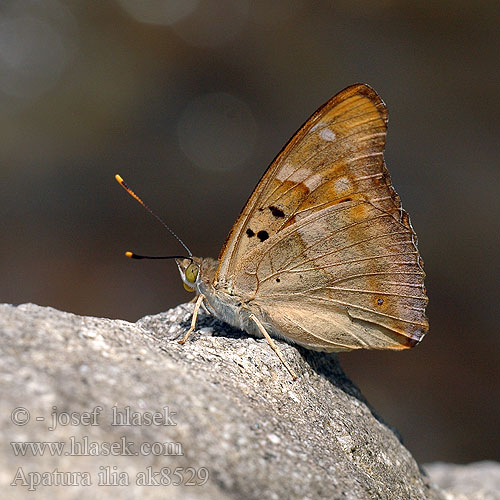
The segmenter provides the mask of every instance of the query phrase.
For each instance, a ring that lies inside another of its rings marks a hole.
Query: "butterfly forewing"
[[[416,236],[393,188],[383,158],[387,121],[386,106],[369,86],[359,84],[345,89],[320,108],[295,135],[267,170],[239,217],[222,250],[214,286],[234,293],[264,315],[269,325],[282,334],[306,345],[329,349],[378,348],[404,348],[415,344],[428,330],[424,309],[427,301],[423,284],[424,275],[416,244]]]
[[[368,86],[360,84],[348,88],[335,96],[314,114],[297,133],[273,162],[259,183],[233,228],[219,257],[220,263],[217,278],[224,282],[234,266],[251,249],[284,227],[294,223],[297,217],[316,211],[335,201],[341,202],[347,199],[369,199],[377,206],[399,217],[400,206],[399,199],[392,188],[389,175],[383,161],[383,153],[387,124],[387,114],[385,105],[375,92]]]

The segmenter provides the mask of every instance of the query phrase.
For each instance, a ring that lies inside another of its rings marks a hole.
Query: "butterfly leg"
[[[207,308],[206,303],[204,300],[201,304],[202,308],[203,308],[207,315],[214,315],[213,312],[212,312]]]
[[[177,342],[182,345],[187,341],[187,340],[191,334],[195,329],[196,325],[196,322],[199,310],[205,298],[205,295],[201,294],[200,294],[197,299],[193,313],[192,319],[191,326],[188,331],[182,339]]]
[[[262,324],[254,314],[249,315],[249,319],[253,320],[256,325],[271,347],[277,355],[288,371],[294,380],[296,380],[297,376],[292,369],[277,347],[273,340],[269,335]]]

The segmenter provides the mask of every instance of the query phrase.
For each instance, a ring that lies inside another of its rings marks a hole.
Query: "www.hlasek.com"
[[[158,456],[183,456],[182,442],[145,442],[137,443],[133,441],[128,441],[126,437],[122,436],[119,440],[113,442],[101,441],[91,441],[87,435],[78,440],[75,436],[70,436],[69,441],[40,441],[12,442],[10,443],[15,456],[43,456],[47,455],[54,456],[147,456],[151,455]]]

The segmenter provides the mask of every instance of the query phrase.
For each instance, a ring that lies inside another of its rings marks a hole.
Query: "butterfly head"
[[[201,263],[201,259],[195,257],[189,258],[179,258],[175,259],[177,264],[184,287],[187,291],[194,292],[197,288],[197,283],[199,276],[200,267]]]

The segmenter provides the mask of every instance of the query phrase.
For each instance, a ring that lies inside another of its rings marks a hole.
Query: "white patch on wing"
[[[275,178],[281,182],[288,181],[295,183],[299,183],[304,181],[308,177],[312,174],[311,170],[303,167],[301,168],[296,168],[289,164],[284,164],[279,170]]]
[[[303,182],[306,187],[311,191],[312,191],[317,187],[323,182],[323,176],[320,174],[315,174],[305,179]]]
[[[312,172],[311,170],[304,168],[300,168],[288,179],[289,181],[299,183],[299,182],[303,182],[307,177],[309,177]]]
[[[335,139],[336,135],[332,130],[326,127],[327,128],[322,129],[319,133],[320,138],[327,141],[332,141]]]
[[[340,194],[345,193],[343,192],[348,192],[352,187],[351,183],[348,178],[344,177],[342,177],[335,181],[335,190]]]
[[[276,178],[280,181],[285,181],[291,175],[294,170],[292,166],[286,163],[282,165],[276,175]]]

